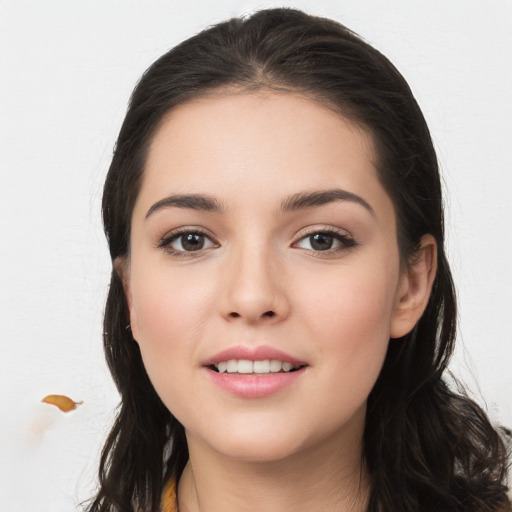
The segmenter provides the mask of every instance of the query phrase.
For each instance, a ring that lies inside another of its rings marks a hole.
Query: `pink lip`
[[[243,398],[264,398],[280,391],[294,383],[304,375],[307,369],[307,363],[270,346],[247,347],[241,345],[221,351],[205,361],[203,367],[209,379],[222,389],[236,396]],[[214,364],[232,359],[244,359],[254,361],[272,359],[291,363],[295,365],[306,365],[298,370],[291,372],[264,374],[232,374],[215,372],[208,367]]]
[[[283,373],[263,374],[259,375],[253,374],[238,374],[218,373],[205,367],[208,377],[211,381],[222,389],[236,396],[243,398],[263,398],[276,393],[291,385],[299,379],[305,374],[307,367],[303,367],[293,372]]]
[[[303,365],[307,363],[296,358],[284,352],[269,346],[262,345],[255,347],[249,347],[240,345],[226,349],[216,354],[203,362],[203,366],[209,366],[224,361],[235,359],[239,360],[243,359],[255,361],[258,360],[278,360],[284,362],[289,362],[295,365]]]

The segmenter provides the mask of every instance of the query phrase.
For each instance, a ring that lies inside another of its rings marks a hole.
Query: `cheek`
[[[361,332],[384,331],[388,337],[392,312],[394,307],[398,274],[395,270],[373,268],[373,272],[368,266],[360,270],[352,267],[334,273],[316,274],[313,281],[309,280],[296,295],[302,315],[310,322],[317,324],[319,329],[328,331],[337,330],[340,336]]]
[[[338,380],[343,379],[345,385],[369,392],[379,373],[386,353],[389,340],[391,320],[395,301],[395,288],[398,277],[398,271],[374,267],[372,272],[368,266],[362,272],[352,267],[349,272],[343,272],[322,279],[317,275],[313,286],[297,294],[301,298],[300,309],[304,324],[304,328],[313,342],[317,344],[319,353],[332,370],[328,377]]]
[[[196,388],[191,376],[194,364],[199,364],[196,351],[205,330],[205,319],[208,315],[208,302],[205,298],[210,294],[207,288],[197,286],[197,282],[189,276],[185,277],[182,273],[170,273],[168,269],[155,270],[154,266],[152,271],[136,277],[133,289],[133,310],[136,316],[138,331],[136,336],[145,369],[157,393],[168,409],[182,421],[189,417],[182,412],[189,410],[190,396],[182,390],[187,389],[197,398],[202,390]]]
[[[211,293],[208,287],[208,280],[203,280],[203,285],[198,287],[198,280],[184,272],[171,272],[164,268],[153,267],[151,271],[147,271],[132,276],[133,310],[137,327],[136,337],[149,373],[163,364],[189,357],[197,344],[203,331],[209,305],[207,298]]]

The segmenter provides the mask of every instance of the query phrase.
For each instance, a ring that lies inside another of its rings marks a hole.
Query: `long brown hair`
[[[413,256],[422,235],[429,233],[435,237],[438,247],[438,271],[426,311],[412,332],[402,338],[391,340],[383,369],[369,397],[364,438],[364,460],[372,482],[368,512],[486,511],[511,510],[505,495],[506,449],[483,411],[465,395],[448,387],[443,378],[455,342],[456,304],[450,269],[445,255],[442,197],[437,161],[427,125],[406,81],[387,58],[339,23],[290,9],[263,10],[246,19],[235,19],[218,24],[189,39],[162,56],[144,74],[133,93],[106,180],[103,199],[103,219],[112,259],[129,255],[131,214],[139,190],[148,146],[164,115],[178,104],[230,85],[249,90],[270,88],[305,94],[337,110],[342,115],[361,125],[372,135],[377,151],[379,176],[393,202],[397,216],[400,254],[404,265]],[[139,349],[126,326],[130,323],[121,280],[113,269],[105,314],[104,341],[107,362],[122,398],[117,418],[105,445],[101,459],[99,491],[89,510],[96,512],[126,512],[134,510],[157,512],[164,482],[172,475],[178,480],[189,455],[182,426],[163,405],[152,386],[143,366]]]

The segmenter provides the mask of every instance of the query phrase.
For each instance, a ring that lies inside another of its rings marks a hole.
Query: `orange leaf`
[[[84,402],[75,402],[70,398],[64,395],[52,394],[54,395],[49,395],[42,399],[42,402],[54,405],[64,412],[68,412],[75,409],[79,405]]]

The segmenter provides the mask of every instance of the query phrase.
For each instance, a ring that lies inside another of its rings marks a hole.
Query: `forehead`
[[[312,99],[293,93],[260,91],[253,93],[222,94],[203,97],[178,106],[165,116],[155,134],[150,146],[145,168],[141,195],[155,197],[171,193],[200,192],[246,200],[261,200],[274,193],[284,195],[307,189],[328,189],[337,186],[358,194],[385,193],[377,176],[372,138],[367,132],[335,111]]]

